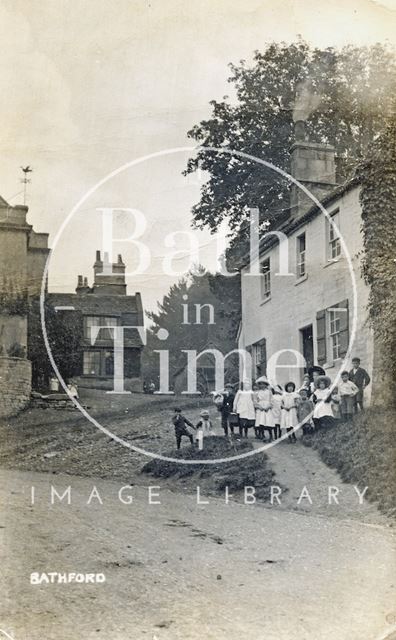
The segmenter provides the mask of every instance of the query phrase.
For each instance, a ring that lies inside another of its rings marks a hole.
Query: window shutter
[[[322,310],[316,313],[317,333],[317,361],[320,366],[326,363],[326,310]]]
[[[340,323],[340,335],[339,333],[340,341],[340,356],[344,357],[347,352],[349,341],[349,311],[348,298],[337,305],[340,309],[344,309],[339,313]]]

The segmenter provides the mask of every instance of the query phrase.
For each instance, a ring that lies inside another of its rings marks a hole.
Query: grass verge
[[[377,503],[380,510],[390,516],[396,517],[396,444],[394,422],[394,412],[389,409],[375,407],[368,409],[362,413],[357,415],[351,423],[343,423],[329,430],[323,430],[312,435],[304,436],[303,443],[316,449],[325,463],[329,466],[336,469],[344,481],[356,484],[361,488],[368,486],[365,497],[371,501]]]

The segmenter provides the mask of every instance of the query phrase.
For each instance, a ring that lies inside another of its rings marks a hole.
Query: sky
[[[20,165],[33,166],[32,181],[28,186],[28,220],[37,231],[50,233],[49,245],[54,248],[50,266],[50,291],[73,291],[79,273],[91,280],[95,251],[102,248],[102,207],[118,207],[139,210],[147,225],[141,238],[149,258],[143,273],[137,273],[139,250],[132,242],[114,242],[114,254],[121,253],[128,266],[128,292],[141,291],[145,309],[153,309],[172,284],[190,267],[190,259],[180,257],[172,263],[174,274],[164,275],[164,256],[189,246],[188,236],[179,234],[172,239],[172,232],[191,231],[191,206],[198,201],[203,176],[182,177],[182,172],[192,151],[182,150],[195,144],[185,135],[192,126],[211,114],[210,101],[230,94],[228,63],[251,59],[253,51],[274,40],[293,41],[300,35],[315,46],[340,46],[348,44],[396,43],[396,0],[78,0],[0,0],[0,116],[2,127],[0,142],[0,195],[11,204],[23,203]],[[193,236],[200,249],[194,258],[210,269],[216,268],[216,243],[207,231],[194,230]],[[134,214],[123,211],[115,216],[114,238],[126,238],[134,232]],[[70,212],[96,185],[125,165],[134,162],[88,195],[70,219]]]

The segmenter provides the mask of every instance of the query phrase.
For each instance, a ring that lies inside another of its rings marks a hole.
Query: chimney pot
[[[78,275],[78,286],[82,286],[83,284],[83,277],[82,275]]]
[[[118,254],[118,263],[121,264],[122,264],[122,258],[121,254]]]
[[[101,254],[100,250],[97,250],[96,253],[96,261],[100,262],[101,260]]]
[[[86,277],[85,276],[83,281],[84,287],[88,287],[88,278]]]

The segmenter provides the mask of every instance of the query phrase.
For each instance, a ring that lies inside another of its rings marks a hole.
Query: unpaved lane
[[[375,505],[364,499],[365,484],[355,485],[344,483],[336,471],[323,463],[315,449],[303,446],[299,438],[296,444],[291,444],[287,441],[278,442],[275,446],[265,449],[275,474],[276,481],[288,489],[280,496],[281,508],[298,512],[336,518],[357,520],[368,523],[388,525],[389,521],[385,516],[381,515]],[[260,447],[259,443],[255,441],[253,446]]]
[[[349,521],[295,513],[281,509],[242,505],[211,498],[208,505],[197,505],[192,497],[162,490],[161,505],[148,505],[147,487],[133,487],[134,503],[125,506],[116,499],[120,483],[101,480],[15,471],[1,471],[2,585],[3,600],[0,626],[18,640],[138,640],[146,638],[162,640],[228,639],[271,640],[373,640],[387,628],[386,616],[394,612],[394,542],[391,529]],[[59,585],[31,586],[28,581],[31,571],[103,571],[108,579],[104,585]],[[72,504],[49,505],[49,487],[52,482],[59,491],[72,485]],[[94,483],[97,487],[104,505],[94,500],[90,506],[85,505]],[[36,504],[29,507],[30,488],[36,486]]]

